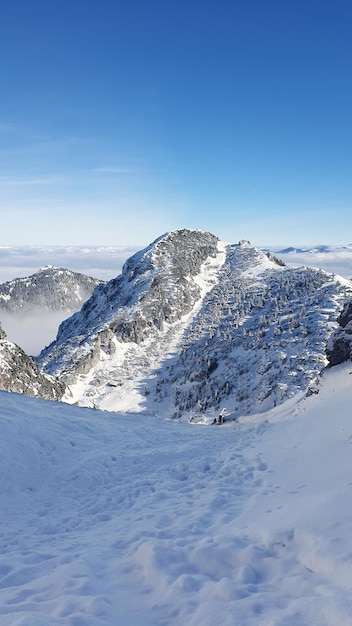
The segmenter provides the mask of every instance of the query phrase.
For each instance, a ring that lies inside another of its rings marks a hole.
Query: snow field
[[[0,626],[184,626],[254,626],[347,626],[351,620],[352,554],[351,490],[352,428],[350,405],[352,386],[351,363],[325,372],[318,396],[294,398],[269,413],[210,427],[170,422],[147,415],[120,415],[0,393]]]

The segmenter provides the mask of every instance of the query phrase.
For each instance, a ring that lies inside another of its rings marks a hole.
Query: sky
[[[245,238],[256,245],[345,244],[352,242],[351,121],[352,97],[351,2],[305,0],[189,1],[64,0],[53,2],[46,0],[13,0],[2,5],[0,28],[1,89],[0,110],[0,212],[2,227],[0,245],[102,245],[143,246],[173,228],[203,228],[232,243]]]

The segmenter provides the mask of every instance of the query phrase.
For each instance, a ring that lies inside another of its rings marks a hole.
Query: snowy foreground
[[[0,547],[0,626],[163,626],[255,626],[350,626],[352,611],[352,422],[351,413],[352,363],[325,372],[319,394],[306,398],[302,395],[267,414],[228,423],[221,427],[174,423],[146,415],[124,416],[27,398],[13,394],[0,393]]]

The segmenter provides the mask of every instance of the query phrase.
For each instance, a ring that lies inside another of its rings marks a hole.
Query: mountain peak
[[[71,396],[67,395],[67,400],[111,410],[162,410],[163,414],[175,417],[189,416],[190,412],[211,415],[223,404],[232,415],[261,411],[305,389],[326,364],[325,347],[329,334],[337,326],[336,318],[345,298],[352,290],[347,281],[317,269],[284,267],[277,260],[243,239],[237,244],[226,244],[210,233],[200,230],[179,229],[165,234],[126,261],[121,275],[97,288],[79,312],[61,324],[56,340],[38,358],[47,373],[58,375],[69,384]]]

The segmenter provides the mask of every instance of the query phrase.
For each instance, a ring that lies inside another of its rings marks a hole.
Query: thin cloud
[[[62,177],[32,178],[23,179],[19,178],[0,177],[0,186],[13,186],[34,185],[38,185],[55,184],[61,182],[65,182],[63,181],[67,180]]]
[[[100,167],[94,168],[90,171],[98,173],[109,174],[116,174],[118,175],[129,174],[133,172],[133,170],[127,168],[115,167],[111,166],[108,166],[104,167]]]
[[[101,246],[97,245],[85,246],[47,246],[0,246],[0,283],[19,277],[28,276],[37,272],[39,268],[51,265],[62,267],[104,280],[108,280],[115,277],[121,273],[122,267],[127,258],[136,252],[142,246]]]

